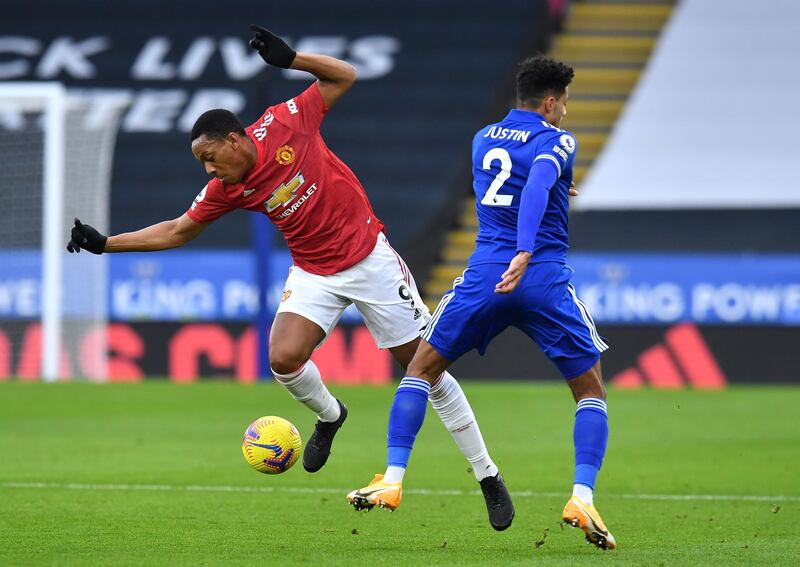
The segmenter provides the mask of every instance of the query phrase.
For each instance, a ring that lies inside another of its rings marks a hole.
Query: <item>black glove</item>
[[[102,254],[106,245],[107,237],[88,225],[82,224],[80,220],[75,218],[75,225],[71,231],[71,239],[67,245],[67,249],[70,253],[79,252],[84,249],[94,254]]]
[[[264,61],[270,65],[286,69],[290,67],[296,56],[296,52],[282,39],[268,30],[256,25],[250,25],[250,29],[255,33],[255,37],[250,40],[249,44],[253,49],[257,50]]]

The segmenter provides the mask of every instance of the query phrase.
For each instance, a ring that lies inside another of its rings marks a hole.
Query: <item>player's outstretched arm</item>
[[[250,25],[255,37],[248,42],[252,48],[257,50],[266,63],[277,67],[294,69],[307,72],[317,77],[320,91],[328,109],[332,108],[338,101],[352,86],[356,79],[356,72],[353,66],[345,62],[329,56],[302,52],[296,52],[281,38],[268,30],[255,25]]]
[[[179,247],[197,237],[211,223],[198,223],[192,220],[186,213],[180,217],[152,225],[136,231],[107,237],[88,225],[83,224],[79,219],[75,219],[75,224],[71,232],[71,238],[67,246],[68,252],[79,252],[83,249],[95,254],[107,252],[157,251]]]

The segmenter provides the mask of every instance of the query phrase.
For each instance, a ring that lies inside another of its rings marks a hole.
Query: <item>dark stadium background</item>
[[[442,242],[456,221],[470,189],[469,150],[473,131],[502,116],[512,101],[515,63],[527,55],[548,48],[559,25],[552,11],[563,3],[531,0],[508,0],[487,19],[487,3],[480,1],[335,2],[309,1],[296,4],[234,1],[223,4],[204,0],[154,3],[128,1],[14,2],[4,4],[0,36],[35,38],[42,47],[28,57],[26,70],[14,79],[63,81],[69,88],[129,96],[132,104],[124,119],[115,154],[111,208],[111,232],[127,231],[183,213],[207,178],[189,152],[187,109],[202,96],[219,96],[244,102],[238,114],[249,124],[267,106],[297,94],[309,83],[252,63],[254,55],[246,51],[247,25],[257,22],[290,39],[298,49],[327,49],[360,65],[361,80],[324,122],[323,133],[330,147],[357,172],[394,245],[409,262],[422,288],[441,254]],[[798,209],[733,210],[722,207],[710,210],[578,211],[570,218],[574,251],[605,254],[628,253],[730,254],[799,253]],[[116,318],[116,370],[128,380],[150,375],[190,380],[198,376],[252,378],[247,320],[187,321],[145,316]],[[797,381],[790,349],[800,341],[798,321],[751,324],[699,324],[702,340],[729,381]],[[454,367],[459,377],[556,378],[555,370],[521,334],[512,330],[501,337],[483,360],[472,353]],[[320,355],[328,361],[328,376],[337,381],[365,381],[376,368],[384,381],[393,373],[386,358],[369,346],[359,325],[348,324]],[[638,366],[643,352],[662,343],[671,324],[602,324],[600,329],[614,347],[603,360],[608,378]],[[88,56],[92,69],[83,77],[64,71],[47,75],[41,61],[55,44],[78,45],[95,35],[109,38],[106,47]],[[222,219],[190,246],[192,251],[246,249],[251,246],[251,223],[246,213],[236,212]],[[224,335],[237,355],[215,364],[201,345]],[[220,52],[228,44],[240,66],[226,64]],[[14,56],[0,52],[0,66]],[[190,62],[185,55],[191,50],[199,59]],[[153,50],[146,66],[145,49]],[[142,348],[126,349],[133,341]],[[183,343],[174,344],[183,331]]]

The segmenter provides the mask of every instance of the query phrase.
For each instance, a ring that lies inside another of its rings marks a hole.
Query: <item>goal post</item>
[[[65,248],[73,217],[77,216],[102,231],[108,231],[110,176],[114,145],[124,104],[119,104],[109,112],[107,105],[101,121],[92,111],[91,98],[71,94],[59,83],[0,83],[0,145],[10,169],[4,188],[5,215],[0,227],[0,331],[6,348],[0,348],[0,371],[32,380],[38,375],[49,382],[72,376],[103,380],[106,374],[106,340],[108,291],[107,257],[83,253],[67,258]]]

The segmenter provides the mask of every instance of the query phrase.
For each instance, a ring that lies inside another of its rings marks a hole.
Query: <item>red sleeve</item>
[[[271,107],[271,111],[282,124],[302,133],[309,134],[318,131],[325,114],[328,110],[316,81],[313,84],[299,95],[284,102]]]
[[[222,182],[218,179],[212,179],[199,193],[186,213],[192,220],[198,223],[205,223],[212,222],[233,209],[225,198]]]

